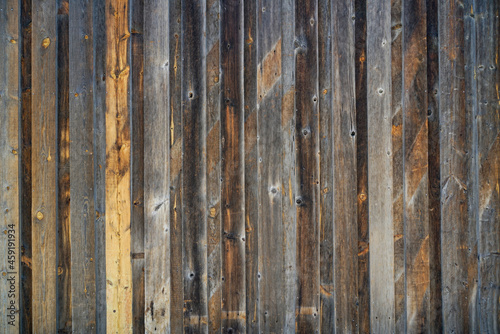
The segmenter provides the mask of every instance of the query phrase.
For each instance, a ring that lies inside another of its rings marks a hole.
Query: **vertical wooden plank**
[[[485,1],[481,0],[476,2],[476,46],[477,102],[478,106],[476,118],[477,126],[477,183],[479,199],[478,203],[479,245],[480,332],[498,332],[500,328],[500,305],[499,301],[500,271],[500,202],[500,122],[499,114],[500,106],[499,98],[500,88],[499,56],[500,52],[500,21],[499,17],[500,5],[497,1]]]
[[[105,177],[106,169],[106,124],[105,120],[106,104],[106,52],[100,52],[97,50],[106,50],[106,29],[105,0],[92,1],[92,15],[93,57],[94,61],[93,72],[93,91],[94,113],[94,194],[95,220],[95,263],[96,271],[95,275],[96,285],[96,333],[106,333],[107,323],[107,314],[106,291],[107,287],[106,274],[106,224],[105,207],[106,191]]]
[[[297,235],[297,214],[295,200],[296,191],[295,174],[295,159],[296,155],[295,146],[295,52],[295,0],[282,0],[282,23],[281,27],[282,45],[282,100],[281,119],[282,145],[281,163],[282,179],[282,205],[284,245],[284,269],[285,277],[283,289],[286,307],[284,329],[286,333],[295,331],[295,323],[297,300],[297,263],[296,259],[297,251],[296,245]]]
[[[332,22],[332,0],[320,0],[318,4],[318,73],[319,95],[319,117],[320,191],[320,270],[320,330],[324,333],[333,333],[335,326],[334,311],[334,285],[333,276],[334,272],[333,263],[333,222],[333,115],[333,85]]]
[[[169,37],[170,41],[169,48],[170,60],[173,66],[169,74],[170,96],[170,172],[170,213],[171,235],[171,312],[170,316],[171,322],[171,333],[183,332],[183,311],[184,298],[182,258],[183,238],[182,209],[182,146],[183,140],[182,113],[181,76],[182,70],[181,41],[181,0],[169,0]]]
[[[403,1],[403,66],[404,70],[403,79],[403,111],[404,163],[404,206],[406,289],[406,309],[407,333],[428,331],[430,327],[429,280],[429,238],[428,183],[428,134],[427,111],[427,76],[426,13],[426,1],[417,1],[413,2]]]
[[[296,314],[296,331],[303,333],[309,333],[319,330],[319,293],[320,289],[319,256],[319,206],[320,202],[319,189],[319,174],[318,83],[318,28],[317,17],[318,6],[317,1],[296,3],[295,12],[296,28],[296,92],[295,97],[296,109],[295,120],[296,168],[297,172],[295,178],[297,195],[295,199],[297,214],[297,240],[298,302]]]
[[[33,1],[32,69],[36,69],[32,74],[32,138],[38,138],[33,141],[32,152],[32,189],[33,193],[32,202],[32,224],[33,278],[33,327],[33,331],[52,333],[57,332],[57,254],[56,250],[57,240],[57,144],[57,104],[56,100],[57,86],[57,11],[56,2],[40,1]]]
[[[355,46],[355,78],[356,100],[356,126],[357,130],[356,139],[357,188],[357,217],[358,239],[358,294],[359,306],[358,310],[359,318],[359,332],[370,332],[370,278],[369,219],[368,166],[369,162],[368,144],[368,118],[367,95],[367,8],[367,4],[366,0],[354,0],[355,14],[354,40]]]
[[[225,206],[221,213],[223,234],[222,277],[222,331],[230,333],[245,331],[245,244],[243,239],[245,234],[245,222],[244,163],[244,130],[243,65],[243,31],[244,27],[243,14],[243,1],[223,0],[221,4],[221,39],[222,91],[224,103],[221,107],[221,180],[221,206]]]
[[[220,196],[220,165],[221,161],[220,154],[220,104],[221,100],[220,81],[220,1],[216,0],[206,1],[206,95],[206,109],[207,135],[206,139],[207,161],[206,173],[207,181],[207,240],[208,246],[207,250],[208,304],[208,327],[209,333],[220,333],[221,329],[221,233]]]
[[[106,7],[106,76],[106,177],[106,273],[107,327],[108,331],[128,332],[132,330],[132,283],[130,245],[131,203],[130,188],[131,184],[130,169],[130,121],[128,97],[130,67],[128,63],[128,41],[130,34],[128,27],[128,16],[129,6],[127,0],[114,1],[106,0]]]
[[[430,300],[430,328],[432,332],[439,333],[443,332],[442,324],[443,312],[442,314],[441,277],[441,220],[440,197],[440,132],[439,93],[439,75],[440,71],[439,60],[438,11],[438,0],[427,0],[427,89],[428,107],[427,111],[428,123],[428,140],[429,182],[428,196],[429,198],[429,256],[430,278],[430,292],[429,296]]]
[[[355,54],[354,43],[355,39],[354,30],[355,21],[351,20],[354,15],[353,1],[335,2],[333,6],[334,42],[333,46],[334,68],[334,123],[333,127],[334,139],[334,205],[334,259],[335,311],[336,330],[344,332],[354,332],[358,330],[358,280],[350,277],[358,277],[358,238],[357,215],[357,172],[356,151],[357,135],[355,93]]]
[[[259,282],[259,256],[260,252],[259,241],[259,205],[258,146],[257,140],[258,100],[257,93],[258,77],[257,73],[258,69],[259,30],[260,22],[258,18],[262,8],[258,1],[244,1],[244,73],[245,123],[244,127],[245,139],[245,237],[245,253],[246,265],[245,269],[246,279],[246,329],[248,333],[260,333]]]
[[[150,332],[156,332],[165,333],[170,331],[170,295],[171,291],[170,278],[170,254],[169,183],[169,166],[166,162],[170,153],[168,108],[169,104],[168,92],[169,88],[168,80],[169,76],[169,39],[164,37],[168,35],[168,0],[160,1],[146,1],[144,9],[144,32],[145,36],[144,61],[144,136],[144,177],[145,261],[145,331]]]
[[[391,93],[391,23],[390,0],[368,0],[367,5],[367,92],[368,124],[368,150],[369,164],[368,179],[369,215],[370,227],[369,231],[370,249],[370,295],[371,307],[370,311],[371,323],[370,330],[375,333],[393,333],[395,325],[394,320],[394,254],[392,190],[393,185],[392,158],[392,126]]]
[[[469,304],[468,297],[469,284],[468,279],[468,248],[466,234],[468,227],[468,213],[467,188],[469,183],[468,176],[468,152],[472,152],[472,146],[467,141],[466,125],[467,117],[465,105],[464,36],[463,7],[456,2],[439,1],[438,5],[439,13],[439,92],[440,150],[441,162],[440,166],[441,194],[441,249],[443,253],[441,268],[442,268],[443,308],[443,331],[448,332],[470,332],[468,308]],[[431,305],[431,313],[435,309]]]
[[[182,85],[181,91],[182,97],[183,127],[183,163],[182,167],[183,191],[182,209],[183,213],[183,266],[184,288],[184,333],[199,333],[208,331],[207,282],[207,227],[206,204],[206,104],[206,60],[205,56],[206,30],[206,1],[183,0],[182,8],[182,38],[183,42]]]
[[[402,95],[403,90],[402,83],[403,76],[402,65],[402,35],[402,0],[391,0],[391,7],[391,84],[392,88],[391,92],[392,96],[392,161],[393,195],[392,199],[393,203],[393,210],[392,214],[393,220],[394,254],[394,282],[395,304],[395,332],[404,332],[406,327],[405,310],[406,310],[405,299],[405,264],[404,241],[403,196],[403,128]]]
[[[20,117],[20,64],[19,60],[20,42],[20,16],[22,12],[19,1],[1,0],[0,5],[0,56],[3,60],[0,70],[0,158],[1,162],[0,181],[1,190],[0,201],[2,214],[0,226],[2,231],[0,239],[0,252],[2,256],[0,267],[2,273],[0,287],[0,298],[2,306],[0,313],[1,320],[0,329],[1,333],[14,333],[19,332],[20,326],[20,265],[20,202],[19,198],[20,190],[20,180],[19,176],[20,168],[20,136],[21,132],[19,127],[21,123]]]
[[[257,52],[258,62],[257,75],[258,113],[257,120],[258,154],[258,192],[259,200],[258,253],[259,326],[260,332],[279,332],[283,327],[285,316],[284,300],[281,288],[284,280],[283,271],[284,258],[283,247],[282,206],[281,198],[282,194],[281,183],[281,132],[274,129],[281,127],[281,114],[275,111],[281,109],[281,51],[281,1],[267,0],[259,1],[257,42],[258,48]]]
[[[20,272],[21,276],[20,301],[21,306],[20,311],[20,331],[24,333],[32,333],[32,233],[31,214],[32,202],[31,204],[32,194],[31,127],[32,112],[31,105],[32,96],[31,87],[32,83],[31,76],[31,59],[32,52],[31,43],[32,29],[31,0],[22,0],[20,5],[21,15],[20,19],[21,23],[21,31],[20,40],[21,48],[20,52],[21,80],[21,130],[20,134],[21,138],[21,180],[19,190],[21,198],[20,209],[20,225],[21,257]]]
[[[143,35],[144,19],[144,0],[132,0],[130,4],[130,46],[130,61],[131,65],[130,82],[130,90],[133,94],[129,94],[131,110],[132,129],[131,138],[132,143],[131,164],[131,190],[132,202],[131,217],[132,289],[132,300],[133,328],[134,332],[141,333],[145,331],[145,280],[144,231],[144,153],[144,90],[143,85],[144,57]]]
[[[71,141],[69,149],[71,205],[71,241],[71,296],[72,328],[74,332],[89,333],[96,333],[95,262],[95,216],[93,187],[94,183],[94,142],[93,133],[94,129],[93,78],[93,59],[92,2],[76,2],[71,4],[69,26],[69,65],[66,69],[70,72],[69,81],[69,137]]]

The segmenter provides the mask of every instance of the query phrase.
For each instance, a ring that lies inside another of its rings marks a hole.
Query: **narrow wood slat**
[[[0,182],[1,190],[0,201],[2,208],[0,228],[2,229],[0,251],[2,258],[0,264],[1,277],[0,284],[0,298],[2,306],[0,313],[0,333],[19,333],[21,313],[19,314],[21,300],[20,295],[21,279],[19,266],[20,262],[20,222],[21,210],[19,198],[21,184],[19,179],[20,153],[20,118],[19,101],[21,96],[19,81],[21,71],[20,64],[18,60],[21,40],[20,23],[21,7],[19,1],[2,0],[0,4],[0,58],[4,60],[0,66],[0,164]]]
[[[169,8],[167,0],[161,1],[146,1],[144,9],[144,41],[146,46],[144,50],[144,179],[144,214],[145,228],[144,232],[145,260],[145,331],[150,332],[169,332],[171,315],[170,310],[171,292],[170,269],[170,220],[169,213],[170,209],[169,168],[168,160],[170,155],[169,126],[169,86],[168,82],[170,65],[169,58],[169,38],[162,38],[165,33],[168,37]]]
[[[221,214],[223,234],[222,239],[223,252],[222,259],[222,331],[227,332],[245,332],[245,243],[243,239],[245,235],[244,196],[244,136],[243,73],[243,30],[244,26],[243,15],[243,5],[242,1],[224,0],[221,3],[221,54],[223,103],[220,110],[221,114],[221,180]]]
[[[354,15],[354,1],[338,2],[333,4],[333,28],[334,86],[334,103],[333,108],[334,118],[333,133],[334,149],[333,156],[335,169],[334,170],[334,250],[335,318],[337,330],[345,332],[356,332],[358,327],[358,281],[351,277],[358,277],[358,237],[357,214],[357,166],[356,153],[357,133],[355,95],[355,72],[354,23],[351,19]]]
[[[394,332],[395,325],[394,318],[395,307],[394,286],[394,254],[392,189],[393,185],[392,156],[392,121],[391,98],[391,17],[389,0],[369,0],[367,4],[367,64],[368,154],[368,187],[370,227],[369,231],[370,249],[370,299],[371,303],[370,316],[371,323],[370,330],[375,333],[387,333]]]
[[[69,133],[65,133],[69,146],[69,156],[60,156],[69,160],[70,171],[64,171],[70,176],[71,212],[69,238],[70,236],[71,254],[70,263],[71,275],[70,279],[71,285],[70,326],[75,332],[96,333],[96,325],[95,243],[94,175],[94,118],[93,83],[93,27],[91,3],[83,2],[71,4],[69,16],[69,59],[67,73],[71,73],[68,79],[69,87],[69,121],[68,127]],[[64,203],[68,209],[68,203]],[[61,217],[61,223],[65,220]],[[58,324],[63,328],[64,324]]]
[[[106,103],[106,172],[105,176],[106,188],[106,271],[107,331],[128,332],[132,330],[132,280],[130,247],[131,207],[130,188],[131,184],[130,163],[131,152],[129,103],[128,96],[130,67],[127,47],[130,34],[128,27],[129,6],[126,0],[115,1],[107,0],[106,5]]]
[[[296,313],[296,327],[298,332],[305,333],[310,333],[319,329],[319,292],[320,288],[319,265],[319,207],[320,203],[319,184],[319,170],[318,87],[318,60],[317,56],[318,44],[318,20],[317,15],[318,5],[316,0],[310,2],[296,3],[295,12],[296,25],[295,29],[296,37],[296,90],[295,99],[296,109],[295,118],[296,172],[295,183],[297,194],[295,200],[297,215],[297,239],[298,301]]]
[[[476,66],[475,70],[477,77],[477,112],[476,116],[477,136],[477,152],[476,187],[478,187],[478,236],[479,274],[480,332],[498,332],[500,328],[500,309],[498,300],[500,281],[500,194],[500,120],[498,116],[500,107],[499,98],[500,76],[499,72],[500,34],[499,3],[495,1],[481,1],[476,2],[475,14],[476,20]]]
[[[32,67],[33,71],[32,76],[32,138],[36,138],[32,144],[32,273],[33,277],[32,288],[32,301],[33,331],[52,333],[57,332],[57,198],[57,102],[56,98],[57,84],[57,13],[56,2],[32,2]]]
[[[406,289],[406,330],[410,333],[426,331],[430,330],[430,305],[428,296],[430,287],[429,258],[429,200],[427,195],[429,182],[428,175],[428,134],[427,111],[427,95],[425,91],[427,87],[426,3],[422,1],[411,3],[403,1],[403,59],[403,104],[404,196],[404,214]]]

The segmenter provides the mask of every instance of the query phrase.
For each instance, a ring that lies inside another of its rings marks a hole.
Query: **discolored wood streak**
[[[106,114],[105,118],[106,130],[106,234],[106,287],[107,316],[106,320],[108,332],[128,332],[132,330],[132,279],[130,250],[131,204],[130,187],[131,189],[130,158],[131,152],[129,103],[127,94],[129,86],[129,75],[130,71],[127,45],[130,37],[128,26],[128,13],[129,9],[127,0],[114,1],[108,0],[106,4],[106,39],[107,43],[106,54]]]
[[[39,332],[57,333],[57,207],[58,203],[57,190],[57,109],[56,93],[57,89],[57,9],[56,2],[41,2],[33,1],[32,6],[32,68],[37,69],[32,72],[32,137],[37,139],[33,141],[32,152],[32,273],[34,278],[32,282],[32,313],[33,329]]]
[[[309,333],[319,329],[320,321],[319,312],[320,302],[319,294],[320,282],[319,269],[320,265],[319,250],[319,209],[320,205],[319,180],[319,169],[318,86],[318,60],[317,56],[318,44],[318,32],[317,1],[296,3],[295,12],[296,25],[295,29],[296,37],[296,69],[295,122],[296,168],[295,185],[297,193],[295,200],[297,219],[297,255],[298,289],[296,315],[296,331],[303,333]]]
[[[243,79],[243,30],[244,26],[243,15],[243,3],[239,1],[223,0],[221,4],[221,43],[222,91],[223,103],[220,108],[221,136],[221,214],[223,234],[222,247],[223,247],[222,262],[222,332],[245,332],[245,242],[243,238],[245,234],[245,213],[244,202],[245,198],[244,181],[244,130]]]
[[[0,159],[1,163],[0,174],[0,185],[1,189],[0,202],[2,209],[0,221],[0,227],[2,231],[0,239],[0,252],[2,256],[0,267],[3,274],[0,283],[0,299],[2,303],[0,329],[1,333],[18,333],[20,328],[20,313],[11,312],[10,307],[18,312],[21,300],[18,293],[11,293],[20,291],[19,259],[21,258],[20,249],[20,221],[21,215],[20,208],[20,186],[19,169],[21,153],[20,148],[20,119],[19,100],[21,96],[19,81],[21,70],[19,60],[19,45],[22,34],[20,30],[20,21],[21,7],[19,1],[2,0],[0,4],[0,56],[3,61],[0,67],[0,128]],[[4,15],[3,12],[11,12],[9,16]]]
[[[427,193],[429,184],[428,173],[428,140],[427,99],[426,92],[427,84],[426,5],[424,1],[417,1],[413,3],[403,2],[403,20],[406,24],[403,28],[403,62],[404,66],[403,95],[404,194],[406,293],[406,310],[407,332],[412,333],[417,332],[428,331],[430,327],[430,305],[429,300],[430,296],[429,249],[429,215],[428,206],[429,202]]]
[[[162,38],[165,33],[168,37],[168,19],[169,9],[167,0],[149,2],[145,3],[144,13],[149,13],[144,18],[144,41],[147,46],[144,50],[144,125],[144,163],[144,255],[145,259],[144,268],[145,294],[144,327],[147,332],[156,332],[169,333],[170,329],[171,282],[170,273],[171,268],[170,247],[170,221],[169,212],[170,208],[169,167],[168,160],[170,155],[169,126],[169,85],[168,81],[170,64],[169,59],[169,38]]]

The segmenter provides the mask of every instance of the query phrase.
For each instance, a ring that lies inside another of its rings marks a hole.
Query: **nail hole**
[[[356,135],[355,131],[352,131],[351,134],[352,138],[353,137]]]

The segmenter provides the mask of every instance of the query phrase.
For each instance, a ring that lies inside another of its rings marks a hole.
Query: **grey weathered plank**
[[[36,138],[32,144],[32,273],[34,278],[32,282],[32,307],[33,327],[34,331],[52,333],[57,332],[57,254],[56,250],[57,240],[57,133],[57,102],[56,98],[57,86],[57,9],[56,2],[43,2],[33,1],[32,6],[32,69],[35,69],[32,74],[32,138]]]
[[[333,155],[334,163],[334,219],[335,223],[334,232],[334,260],[335,310],[336,330],[346,332],[356,332],[358,327],[358,309],[357,305],[358,293],[358,282],[350,277],[358,277],[358,255],[357,186],[357,166],[356,153],[357,133],[355,95],[355,67],[354,28],[355,22],[351,19],[354,15],[354,1],[334,2],[333,7],[333,18],[334,96],[334,103],[333,107],[334,119],[333,131],[334,151]]]
[[[243,1],[223,0],[221,4],[221,57],[222,75],[221,86],[223,101],[220,109],[221,149],[221,213],[223,234],[222,275],[222,331],[227,332],[245,332],[245,243],[244,238],[245,234],[244,167],[244,139],[243,54],[244,45],[243,36],[244,21],[243,16]]]
[[[145,259],[145,331],[150,332],[161,332],[168,333],[170,329],[170,303],[171,299],[170,260],[170,221],[169,212],[170,208],[169,169],[170,165],[166,163],[170,157],[169,124],[169,86],[168,82],[170,65],[169,56],[169,39],[162,36],[168,36],[168,0],[160,1],[146,1],[144,9],[144,70],[144,206],[145,229],[144,233]]]
[[[319,169],[318,88],[318,21],[317,14],[318,6],[317,1],[296,3],[295,9],[296,57],[295,127],[296,165],[295,185],[297,193],[295,200],[297,215],[297,242],[298,300],[296,312],[296,327],[298,332],[307,333],[319,330],[320,319],[319,314],[320,301],[319,295],[320,285],[319,264],[319,211],[320,205],[319,176]]]
[[[371,323],[370,330],[375,333],[393,333],[395,328],[394,315],[395,310],[394,287],[394,254],[392,189],[393,185],[392,158],[392,121],[391,98],[391,23],[390,0],[368,0],[367,5],[367,80],[368,138],[368,187],[370,227],[369,231],[370,249],[370,299],[371,303],[370,316]]]
[[[73,331],[79,333],[96,333],[96,317],[95,252],[95,231],[94,186],[94,112],[93,89],[93,27],[91,2],[79,2],[71,5],[69,15],[69,63],[65,73],[71,73],[68,79],[69,87],[69,117],[68,132],[64,133],[69,144],[69,157],[61,155],[60,168],[63,158],[69,159],[69,169],[68,174],[70,187],[69,191],[72,199],[71,204],[70,232],[71,256],[70,260],[71,276],[71,291],[70,324]],[[62,223],[64,217],[59,217]],[[62,329],[64,324],[59,324]]]
[[[0,282],[0,298],[2,306],[0,313],[1,320],[0,329],[1,333],[18,333],[20,328],[20,279],[20,224],[21,210],[19,197],[21,183],[19,178],[20,170],[20,126],[20,102],[21,95],[19,81],[21,71],[19,59],[21,38],[20,25],[21,6],[19,1],[3,0],[0,3],[0,58],[4,60],[0,66],[0,157],[0,185],[1,189],[0,202],[2,212],[0,227],[2,231],[0,239],[0,252],[2,256],[0,267],[2,278]]]
[[[183,155],[182,174],[183,198],[182,202],[183,222],[183,266],[184,288],[184,333],[203,333],[208,331],[207,278],[207,242],[206,187],[206,62],[205,54],[206,46],[206,1],[183,0],[182,11],[182,35],[182,84],[181,88],[183,119]]]

